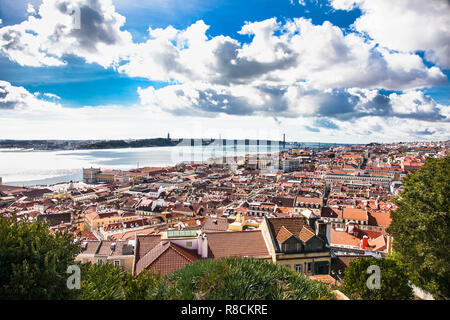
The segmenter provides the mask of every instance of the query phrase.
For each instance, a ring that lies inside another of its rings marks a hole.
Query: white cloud
[[[0,80],[0,109],[2,114],[8,111],[13,111],[13,114],[18,114],[19,112],[23,112],[46,111],[50,112],[61,107],[60,105],[42,100],[37,98],[35,94],[32,94],[23,87],[19,87],[13,86],[8,82]]]
[[[220,131],[232,127],[236,133],[238,123],[242,128],[281,127],[297,138],[301,134],[323,140],[331,135],[343,143],[354,138],[396,140],[416,136],[439,138],[446,137],[448,130],[449,106],[442,106],[419,90],[445,82],[447,78],[438,67],[427,67],[412,47],[423,47],[427,56],[441,64],[445,57],[436,54],[444,50],[446,46],[431,46],[446,39],[433,27],[427,31],[434,40],[425,45],[414,40],[395,43],[395,38],[400,36],[398,29],[385,39],[381,27],[369,30],[368,17],[379,19],[383,5],[370,5],[363,1],[333,1],[334,7],[348,10],[358,4],[365,14],[355,23],[356,30],[368,32],[373,39],[368,39],[363,34],[354,32],[346,33],[329,22],[316,26],[309,20],[301,18],[280,22],[274,18],[245,24],[239,33],[250,38],[249,43],[243,43],[229,36],[208,36],[208,26],[201,20],[182,30],[169,26],[165,28],[149,28],[149,40],[142,43],[133,43],[130,33],[121,30],[126,19],[116,12],[110,0],[44,0],[38,11],[21,24],[0,28],[0,50],[12,60],[22,65],[36,66],[65,64],[65,56],[72,54],[83,58],[89,63],[97,63],[105,67],[116,66],[118,71],[129,76],[169,82],[165,88],[138,88],[141,104],[129,107],[116,106],[85,107],[76,109],[64,108],[59,102],[60,98],[50,93],[33,95],[23,88],[0,82],[0,118],[4,119],[0,135],[11,134],[24,135],[17,128],[27,128],[27,132],[39,132],[42,136],[49,135],[91,138],[124,137],[144,137],[152,134],[147,130],[150,122],[153,132],[166,134],[167,126],[186,127],[186,119],[200,121],[204,127]],[[77,28],[74,8],[80,8],[81,29]],[[387,95],[380,94],[380,89],[404,91]],[[412,17],[408,18],[396,27],[404,28]],[[396,22],[385,23],[393,28]]]
[[[357,6],[362,10],[362,16],[357,19],[354,24],[355,29],[361,32],[365,32],[378,43],[388,48],[405,52],[425,51],[426,58],[439,66],[446,68],[450,68],[450,3],[445,0],[432,0],[428,1],[418,0],[379,0],[375,1],[369,0],[330,0],[331,4],[335,9],[350,10]]]
[[[446,82],[446,77],[438,67],[427,68],[419,56],[411,53],[392,52],[383,48],[378,48],[375,43],[353,33],[345,34],[337,27],[328,22],[318,25],[313,25],[310,20],[299,18],[282,25],[273,18],[267,20],[245,24],[239,33],[253,37],[249,44],[243,44],[229,37],[219,36],[210,39],[205,35],[209,27],[202,21],[198,21],[185,30],[177,30],[172,27],[164,29],[149,30],[151,39],[144,43],[138,45],[129,58],[129,62],[119,67],[119,71],[134,77],[145,77],[152,80],[173,81],[184,83],[195,81],[224,85],[247,84],[283,85],[292,86],[299,82],[306,82],[312,87],[321,89],[355,87],[397,90],[423,88]]]
[[[361,118],[347,119],[310,114],[293,117],[282,117],[275,119],[264,114],[255,113],[247,116],[216,113],[214,117],[210,117],[205,113],[180,117],[157,108],[152,103],[151,97],[146,96],[149,100],[141,105],[127,106],[106,106],[74,108],[65,108],[61,104],[40,99],[23,88],[13,86],[3,80],[0,84],[0,123],[0,136],[5,139],[106,139],[145,138],[151,136],[165,136],[169,130],[172,137],[218,137],[220,133],[224,137],[231,139],[246,137],[252,139],[281,139],[283,132],[292,140],[341,142],[352,143],[366,143],[374,141],[388,141],[430,139],[443,140],[448,139],[449,122],[425,122],[417,118],[386,117],[382,115],[366,115]],[[413,110],[403,110],[401,105],[417,99],[425,103],[428,99],[420,94],[412,92],[406,96],[389,97],[397,104],[396,98],[401,100],[394,108],[398,112],[417,112]],[[361,103],[366,103],[375,99],[376,92],[364,92],[366,99]],[[158,89],[155,94],[163,99],[171,97],[171,91],[164,96]],[[187,99],[195,100],[196,93],[192,91]],[[363,97],[363,93],[354,91],[351,95]],[[428,107],[424,106],[419,112],[426,111]],[[313,128],[315,132],[310,131],[306,127]],[[442,108],[449,108],[437,105]]]
[[[27,6],[27,13],[32,14],[36,14],[36,11],[33,5],[29,3]]]
[[[64,56],[71,54],[84,58],[89,63],[97,63],[105,67],[117,64],[126,53],[132,41],[131,34],[121,29],[125,22],[125,18],[116,12],[110,0],[44,0],[38,10],[38,14],[35,14],[33,5],[29,5],[28,12],[33,14],[25,21],[16,25],[0,28],[0,50],[13,61],[25,66],[56,66],[65,64]]]
[[[280,86],[274,87],[258,85],[235,85],[231,86],[215,85],[199,82],[170,85],[160,89],[148,88],[138,90],[142,104],[154,110],[158,110],[180,116],[189,115],[207,117],[214,117],[223,114],[247,116],[260,116],[292,118],[303,117],[324,117],[346,121],[371,116],[375,116],[387,118],[391,117],[415,119],[427,122],[434,121],[447,123],[450,119],[448,113],[450,107],[438,104],[431,98],[420,91],[410,90],[401,94],[393,93],[389,95],[383,95],[377,90],[357,88],[333,89],[322,90],[311,87],[306,83],[300,83],[295,86]]]

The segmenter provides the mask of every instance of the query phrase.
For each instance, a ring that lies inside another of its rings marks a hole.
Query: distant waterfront
[[[229,145],[225,146],[184,146],[112,149],[94,150],[35,151],[31,150],[9,149],[0,149],[0,175],[3,179],[4,184],[21,186],[48,185],[63,182],[82,180],[82,167],[99,167],[103,169],[117,169],[128,170],[133,168],[146,166],[163,167],[172,166],[184,161],[205,161],[209,158],[228,156],[241,156],[249,154],[279,151],[278,146],[254,145],[247,146],[243,145]],[[303,146],[315,147],[319,145],[310,143]],[[321,144],[321,147],[327,147],[331,144]]]

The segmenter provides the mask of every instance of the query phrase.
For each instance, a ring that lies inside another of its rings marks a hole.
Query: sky
[[[132,139],[158,137],[202,137],[269,139],[280,140],[285,133],[288,141],[351,143],[448,140],[450,128],[450,2],[445,0],[300,0],[189,0],[0,0],[0,139]]]

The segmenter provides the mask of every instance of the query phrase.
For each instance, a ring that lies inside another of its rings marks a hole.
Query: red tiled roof
[[[140,259],[152,249],[159,243],[161,242],[161,236],[159,235],[138,235],[137,237],[136,250],[136,262]]]
[[[136,263],[136,269],[135,271],[137,275],[145,269],[150,269],[156,273],[160,273],[161,275],[165,275],[175,271],[183,267],[188,264],[199,260],[198,255],[192,250],[187,250],[171,242],[161,242],[157,245]]]
[[[207,217],[204,221],[204,223],[202,227],[202,230],[207,231],[227,231],[229,226],[229,223],[227,218],[215,218]]]
[[[333,245],[346,245],[360,247],[361,241],[360,239],[344,231],[337,231],[336,229],[332,228],[331,227],[330,238],[330,244]]]
[[[276,236],[282,227],[286,228],[288,231],[295,235],[296,235],[300,234],[301,230],[306,223],[306,219],[305,219],[301,217],[297,217],[293,218],[274,218],[268,219],[273,235]]]
[[[276,239],[281,243],[282,243],[291,237],[293,234],[289,231],[283,226],[282,226],[279,231],[277,235],[276,234]]]
[[[369,223],[367,224],[374,226],[386,227],[390,226],[392,220],[391,219],[390,214],[389,212],[377,211],[370,211],[369,214]]]
[[[262,235],[261,231],[257,230],[253,231],[223,232],[215,232],[207,233],[209,251],[208,249],[208,258],[218,258],[235,256],[260,257],[269,257],[269,253]]]
[[[315,204],[322,204],[323,200],[322,198],[316,197],[304,197],[298,196],[296,199],[296,204],[302,203]]]
[[[354,220],[366,221],[368,220],[368,216],[365,210],[364,209],[352,208],[347,207],[343,208],[343,219]]]
[[[309,226],[305,225],[300,232],[299,237],[303,242],[307,242],[308,241],[313,237],[315,236],[315,234],[314,232]]]

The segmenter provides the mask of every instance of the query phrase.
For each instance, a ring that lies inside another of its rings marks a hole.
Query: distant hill
[[[23,149],[46,150],[80,150],[103,149],[136,148],[150,147],[185,146],[211,145],[215,144],[220,145],[224,144],[230,146],[234,144],[244,145],[255,145],[259,142],[255,140],[225,140],[203,139],[193,139],[189,138],[181,139],[159,138],[151,138],[149,139],[137,139],[129,140],[125,139],[113,140],[0,140],[0,148],[16,148]],[[261,140],[261,144],[270,144],[274,145],[278,143],[281,145],[282,141],[271,141]]]

